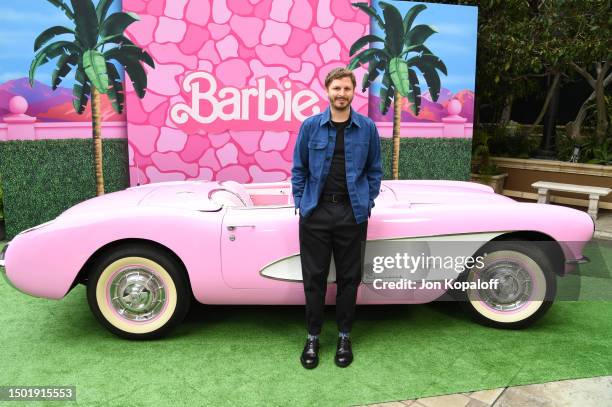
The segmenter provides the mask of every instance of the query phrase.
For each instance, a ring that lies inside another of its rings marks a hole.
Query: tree
[[[123,34],[125,29],[139,18],[133,13],[116,12],[107,17],[108,10],[114,0],[100,0],[96,7],[92,0],[70,0],[72,8],[62,0],[46,0],[62,11],[74,25],[74,29],[62,26],[54,26],[42,32],[34,41],[34,51],[37,52],[30,66],[29,79],[32,87],[37,68],[59,57],[56,67],[52,75],[52,86],[55,91],[63,79],[74,69],[75,77],[73,106],[78,114],[82,114],[91,98],[96,191],[97,196],[104,194],[104,184],[102,162],[101,122],[100,109],[100,94],[107,94],[114,110],[121,114],[125,99],[123,84],[113,60],[124,68],[130,77],[138,97],[143,98],[146,92],[147,78],[142,62],[153,68],[154,62],[148,53],[137,46]],[[60,40],[47,44],[51,40],[62,35],[74,36],[72,41]],[[112,47],[105,51],[104,47]]]
[[[579,137],[582,124],[588,109],[594,105],[596,110],[596,127],[595,138],[598,144],[603,145],[609,133],[609,114],[605,92],[612,81],[612,61],[610,61],[610,29],[609,20],[610,0],[585,0],[579,4],[570,2],[565,5],[567,18],[564,25],[566,40],[569,45],[565,51],[572,54],[568,67],[584,78],[593,91],[583,103],[570,127],[570,136],[575,139]]]
[[[375,9],[365,3],[353,3],[353,5],[373,18],[385,33],[385,38],[370,34],[360,38],[351,46],[349,53],[352,58],[348,66],[351,70],[368,63],[368,72],[363,76],[362,88],[364,92],[380,74],[382,77],[381,100],[379,108],[382,114],[386,114],[393,100],[394,107],[392,175],[394,179],[399,179],[400,130],[402,97],[406,97],[414,114],[418,115],[420,110],[421,96],[420,86],[415,67],[423,74],[433,101],[438,101],[441,85],[438,70],[447,76],[447,70],[443,61],[424,45],[425,41],[437,31],[430,25],[420,25],[412,26],[419,13],[426,9],[425,5],[420,4],[412,7],[403,18],[396,7],[381,1],[379,3],[383,11],[383,17],[376,13]],[[383,48],[369,48],[353,56],[358,51],[367,44],[383,43]]]
[[[598,143],[603,144],[608,133],[609,121],[608,116],[609,116],[605,94],[605,89],[612,81],[612,72],[609,71],[610,67],[610,60],[603,62],[599,62],[591,63],[594,67],[595,76],[591,75],[587,69],[573,62],[570,64],[578,73],[584,77],[589,85],[594,89],[581,106],[574,120],[569,123],[569,136],[575,140],[579,138],[582,125],[588,110],[592,105],[594,100],[596,109],[596,138]]]
[[[538,90],[538,78],[546,77],[552,74],[547,68],[541,56],[541,48],[546,48],[538,32],[541,28],[536,20],[537,0],[528,2],[521,0],[482,0],[478,2],[469,2],[469,4],[478,4],[479,8],[477,63],[477,101],[479,109],[488,108],[492,113],[492,121],[504,126],[510,121],[513,101],[531,95]],[[546,101],[551,98],[547,94]]]
[[[570,128],[570,134],[577,138],[588,108],[596,101],[597,111],[597,132],[600,142],[605,136],[608,125],[605,89],[611,82],[609,56],[609,0],[586,0],[579,2],[563,0],[480,0],[479,7],[478,75],[479,96],[490,101],[492,105],[504,106],[500,120],[501,125],[509,119],[510,107],[506,101],[535,94],[538,86],[534,79],[540,77],[550,77],[550,85],[539,113],[533,124],[538,124],[548,109],[553,94],[563,81],[573,80],[577,73],[582,76],[593,89],[593,93],[585,100]]]

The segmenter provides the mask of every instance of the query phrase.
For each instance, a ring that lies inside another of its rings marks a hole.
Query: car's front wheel
[[[147,245],[131,244],[113,250],[94,262],[89,274],[87,291],[88,303],[93,313],[102,325],[118,336],[129,339],[151,339],[163,336],[183,320],[189,310],[191,294],[183,269],[174,258],[165,252]]]
[[[481,287],[455,291],[455,298],[459,299],[464,310],[475,320],[484,325],[500,328],[520,329],[530,325],[543,316],[553,303],[556,293],[556,276],[546,250],[528,242],[520,241],[496,241],[488,244],[477,256],[484,256],[482,263],[463,274],[458,280],[476,286],[481,282]],[[482,283],[494,283],[487,286]]]

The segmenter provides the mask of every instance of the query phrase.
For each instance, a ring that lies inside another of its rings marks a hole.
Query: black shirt
[[[350,117],[346,122],[331,122],[336,131],[336,141],[330,169],[323,189],[323,194],[342,194],[347,195],[348,191],[346,179],[344,137],[345,128],[347,127],[350,121]]]

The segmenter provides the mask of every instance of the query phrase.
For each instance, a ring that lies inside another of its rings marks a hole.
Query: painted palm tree
[[[114,0],[100,0],[95,7],[93,0],[70,0],[71,7],[63,0],[46,0],[62,11],[73,24],[74,29],[62,26],[54,26],[42,32],[36,39],[34,45],[35,56],[31,64],[29,72],[30,85],[32,86],[37,68],[57,58],[57,65],[52,75],[52,86],[54,91],[66,76],[74,69],[75,81],[73,88],[73,105],[78,115],[83,113],[89,100],[91,101],[96,189],[96,195],[104,195],[104,183],[102,163],[102,154],[100,102],[101,94],[107,94],[113,108],[118,113],[122,113],[125,97],[122,81],[113,60],[123,67],[130,77],[138,97],[144,97],[147,84],[147,78],[142,62],[154,68],[154,63],[150,55],[124,36],[125,29],[139,18],[135,14],[119,12],[107,16],[109,8]],[[60,40],[47,44],[54,38],[63,35],[73,36],[72,40]]]
[[[408,99],[412,111],[415,115],[419,114],[421,102],[421,89],[415,68],[421,72],[426,82],[433,101],[437,101],[441,85],[438,70],[447,76],[447,70],[444,62],[423,44],[437,30],[429,25],[417,25],[413,27],[413,22],[420,12],[426,9],[425,5],[415,5],[402,17],[398,9],[392,5],[381,1],[379,5],[383,11],[383,16],[378,15],[374,8],[365,3],[351,3],[356,7],[372,17],[384,32],[385,38],[370,34],[360,38],[350,47],[351,60],[348,66],[351,70],[368,63],[368,70],[363,78],[362,87],[364,91],[382,74],[382,81],[379,108],[382,114],[386,114],[393,100],[394,105],[392,179],[399,179],[398,166],[399,162],[400,142],[401,102],[403,96]],[[364,45],[381,43],[383,48],[369,48],[355,55]]]

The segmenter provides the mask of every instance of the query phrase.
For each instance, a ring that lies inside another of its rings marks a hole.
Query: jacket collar
[[[324,126],[327,122],[331,124],[331,111],[329,105],[324,112],[322,114],[320,121],[320,126]],[[350,114],[350,118],[349,127],[353,124],[357,126],[357,127],[361,127],[361,123],[357,113],[356,113],[352,107],[350,107],[351,112]]]

